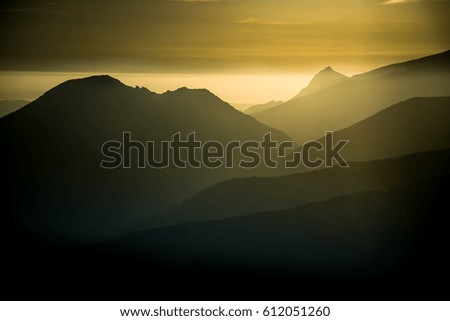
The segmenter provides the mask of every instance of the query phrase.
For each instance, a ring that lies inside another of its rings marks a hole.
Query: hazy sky
[[[286,99],[300,90],[309,77],[328,65],[343,73],[352,74],[390,63],[414,58],[450,49],[450,1],[352,0],[153,0],[104,1],[94,0],[53,0],[49,1],[12,1],[0,4],[0,98],[11,97],[13,91],[11,77],[43,75],[29,72],[60,72],[59,77],[73,73],[106,73],[118,75],[127,72],[128,78],[140,82],[129,85],[145,85],[154,90],[172,89],[182,80],[190,87],[212,84],[224,99],[239,102],[261,102],[268,99]],[[245,85],[254,87],[247,89],[255,94],[244,93]]]

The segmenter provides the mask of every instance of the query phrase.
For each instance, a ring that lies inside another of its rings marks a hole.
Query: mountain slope
[[[24,106],[29,103],[29,101],[21,100],[0,100],[0,117],[2,117],[15,111],[23,107]]]
[[[324,135],[324,131],[335,131],[347,127],[372,115],[391,105],[410,98],[415,97],[450,96],[450,50],[440,54],[395,65],[387,66],[377,71],[365,75],[355,76],[348,80],[326,88],[306,96],[297,98],[265,111],[252,115],[259,121],[284,131],[300,144]]]
[[[274,298],[284,300],[293,295],[299,298],[323,298],[326,287],[326,295],[351,300],[384,300],[399,297],[410,300],[418,300],[448,297],[448,293],[436,290],[436,284],[448,284],[450,266],[444,254],[448,245],[448,227],[450,223],[448,198],[449,176],[422,182],[396,190],[365,192],[334,198],[324,202],[312,203],[285,211],[259,213],[243,217],[200,223],[185,224],[135,233],[99,244],[63,249],[48,248],[44,251],[33,244],[25,243],[22,251],[16,246],[13,252],[6,246],[4,256],[9,264],[4,265],[6,275],[20,275],[29,286],[28,297],[43,297],[42,287],[46,287],[45,299],[78,299],[80,293],[86,298],[99,296],[113,300],[124,298],[134,300],[138,296],[148,298],[186,298],[204,300],[213,297],[221,300],[266,298],[268,293]],[[23,296],[23,290],[7,281],[3,288],[13,297]],[[84,290],[93,284],[97,285],[87,294]],[[152,284],[153,292],[141,284]],[[40,262],[33,267],[30,273],[30,262]],[[245,284],[237,292],[235,284]],[[203,291],[191,291],[197,287]],[[113,274],[115,282],[110,282]]]
[[[346,161],[350,163],[350,167],[325,169],[302,174],[276,177],[235,179],[227,182],[221,182],[198,193],[178,206],[170,216],[162,217],[159,224],[164,224],[238,216],[257,211],[284,209],[313,201],[318,201],[344,194],[375,189],[383,190],[424,179],[434,170],[438,173],[448,173],[450,138],[450,97],[434,97],[430,98],[413,98],[390,107],[352,126],[334,133],[333,141],[349,140],[340,153]],[[325,159],[324,151],[311,153],[310,159]],[[320,142],[324,143],[324,138],[320,138]]]
[[[294,99],[314,93],[323,89],[339,83],[350,79],[346,76],[333,70],[332,68],[328,66],[324,69],[314,76],[310,83],[295,96],[291,99]]]
[[[449,59],[450,51],[446,51],[441,53],[429,56],[424,57],[410,61],[402,62],[381,67],[368,72],[353,76],[352,78],[363,79],[373,79],[383,77],[390,74],[409,72],[410,73],[419,73],[424,71],[427,72],[430,70],[446,69],[450,68],[450,61]]]
[[[173,134],[180,132],[183,139],[194,130],[198,141],[215,140],[224,143],[234,140],[260,140],[265,133],[272,132],[275,139],[288,140],[286,135],[259,123],[251,117],[241,113],[206,90],[191,90],[184,88],[159,95],[142,88],[131,88],[108,76],[97,76],[88,78],[68,81],[54,88],[32,103],[0,120],[0,135],[5,175],[4,183],[9,187],[8,195],[3,195],[8,213],[15,222],[21,222],[21,228],[45,238],[69,241],[94,240],[129,231],[128,223],[144,217],[151,217],[198,190],[221,180],[237,176],[261,174],[268,169],[262,168],[253,172],[239,169],[182,169],[171,166],[163,169],[137,168],[137,155],[134,150],[131,155],[132,168],[118,168],[111,170],[101,168],[100,163],[103,158],[101,150],[103,143],[112,140],[122,141],[122,132],[129,131],[133,140],[158,142],[171,139]],[[158,147],[155,154],[161,156]]]
[[[252,106],[245,110],[244,113],[251,115],[252,114],[266,110],[272,108],[281,104],[285,102],[281,101],[274,101],[274,100],[264,104],[260,104]]]
[[[404,297],[423,297],[423,287],[432,292],[434,286],[430,280],[437,282],[448,282],[448,263],[442,254],[448,244],[446,231],[450,220],[447,214],[449,208],[447,194],[450,178],[445,176],[386,192],[379,191],[365,192],[334,198],[324,202],[313,203],[283,211],[259,213],[243,217],[200,223],[193,223],[135,233],[98,245],[93,249],[92,256],[100,266],[111,266],[129,279],[136,269],[154,279],[154,274],[166,280],[165,289],[169,285],[186,286],[189,290],[194,284],[208,290],[208,294],[219,294],[225,288],[235,287],[236,282],[244,282],[251,286],[242,292],[260,297],[263,289],[282,294],[287,282],[302,284],[302,290],[323,296],[323,285],[336,284],[336,294],[372,298],[386,298],[385,289],[394,283],[398,285],[388,295],[400,294]],[[427,275],[420,287],[410,280],[418,274]]]
[[[162,223],[169,224],[227,218],[256,212],[287,209],[307,203],[327,200],[338,196],[367,191],[384,191],[398,188],[430,178],[437,177],[450,173],[450,149],[446,150],[415,154],[393,159],[375,161],[350,163],[350,168],[342,168],[338,167],[291,175],[275,177],[256,177],[238,178],[218,183],[199,192],[192,197],[182,202],[171,214],[161,218]]]
[[[362,161],[397,157],[413,153],[450,148],[450,102],[450,97],[430,97],[426,98],[414,98],[401,102],[383,110],[376,114],[347,128],[334,132],[333,141],[349,140],[340,153],[346,161]],[[314,154],[323,157],[323,152]],[[319,139],[322,143],[324,138]]]

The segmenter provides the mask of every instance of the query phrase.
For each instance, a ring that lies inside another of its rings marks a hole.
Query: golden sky
[[[208,84],[208,80],[198,81],[204,77],[209,78],[224,99],[240,102],[262,102],[267,98],[256,93],[275,84],[284,84],[291,89],[273,88],[272,99],[286,99],[295,94],[310,76],[329,65],[338,71],[351,75],[382,65],[445,51],[450,48],[450,1],[416,0],[242,0],[131,0],[127,1],[79,0],[54,0],[50,1],[12,1],[0,4],[0,94],[0,98],[7,97],[7,76],[18,71],[23,72],[15,75],[38,75],[44,72],[51,74],[100,73],[129,75],[127,79],[143,79],[144,83],[130,83],[130,85],[154,85],[160,91],[165,90],[158,82],[158,74],[167,89],[173,89],[182,78],[187,86]],[[252,95],[236,92],[250,80],[254,80]],[[290,79],[299,82],[288,86]],[[266,83],[257,77],[268,77]]]

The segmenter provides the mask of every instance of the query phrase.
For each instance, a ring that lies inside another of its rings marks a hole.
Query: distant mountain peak
[[[327,67],[323,69],[313,77],[312,81],[309,83],[311,84],[314,82],[320,81],[323,82],[327,82],[334,79],[343,79],[343,78],[347,79],[348,77],[336,71],[329,66],[327,66]],[[332,79],[320,79],[323,77],[329,77]]]
[[[323,69],[318,73],[316,74],[308,85],[308,86],[301,90],[293,99],[311,94],[325,88],[343,81],[349,79],[348,77],[334,70],[329,66]]]
[[[329,66],[325,67],[327,68],[322,69],[319,73],[319,74],[325,72],[336,72]]]

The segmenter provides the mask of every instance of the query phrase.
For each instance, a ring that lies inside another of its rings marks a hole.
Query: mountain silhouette
[[[378,78],[383,77],[390,74],[400,74],[405,72],[410,73],[417,73],[428,72],[431,70],[435,71],[441,68],[448,70],[450,67],[450,51],[446,51],[441,53],[409,61],[393,64],[378,68],[368,72],[353,76],[352,78],[361,79],[374,79]]]
[[[1,145],[5,175],[4,181],[9,190],[3,202],[12,221],[20,223],[20,230],[35,234],[39,238],[46,238],[60,242],[75,242],[101,239],[130,231],[128,223],[153,216],[206,186],[228,178],[266,173],[268,169],[262,167],[253,171],[236,168],[230,169],[222,168],[213,170],[169,167],[164,169],[140,168],[118,168],[111,170],[100,168],[102,144],[110,140],[121,141],[123,131],[131,132],[133,140],[158,142],[171,139],[172,135],[180,131],[183,136],[195,131],[197,140],[203,141],[214,140],[224,143],[234,140],[261,140],[263,135],[270,131],[275,140],[291,140],[284,134],[259,123],[251,117],[238,111],[205,89],[192,90],[184,88],[162,94],[156,94],[144,88],[131,88],[108,76],[96,76],[87,78],[68,81],[59,85],[25,107],[0,119]],[[137,163],[137,154],[131,154],[131,161]],[[155,154],[160,155],[158,149]]]
[[[450,96],[450,50],[439,54],[399,64],[387,66],[362,75],[356,76],[306,96],[296,98],[273,108],[252,115],[255,119],[285,132],[300,144],[321,136],[326,131],[335,131],[347,127],[372,115],[391,105],[413,97]]]
[[[340,153],[346,161],[362,161],[397,157],[413,153],[450,148],[450,106],[450,97],[428,97],[426,98],[412,98],[394,105],[381,111],[374,115],[347,128],[336,131],[333,136],[334,141],[349,140]],[[312,153],[312,157],[324,157],[323,151]],[[324,143],[324,137],[317,140]]]
[[[29,103],[29,101],[23,100],[0,100],[0,117],[2,117],[15,111],[21,108],[27,104]]]
[[[29,288],[26,298],[77,299],[81,293],[84,299],[99,297],[111,299],[158,298],[187,298],[203,300],[211,297],[223,299],[264,299],[269,291],[277,299],[284,300],[287,295],[300,294],[297,287],[286,287],[286,284],[302,284],[301,298],[323,298],[323,288],[331,285],[326,294],[352,300],[361,299],[374,300],[396,298],[416,300],[430,299],[442,294],[436,294],[435,285],[449,283],[449,264],[444,255],[447,242],[447,230],[450,223],[448,197],[450,176],[442,176],[388,191],[368,191],[342,196],[281,211],[262,212],[241,217],[197,223],[192,223],[138,232],[97,244],[62,248],[48,247],[43,250],[34,243],[21,240],[24,246],[6,246],[2,256],[8,260],[4,267],[5,275],[20,275]],[[11,282],[5,282],[4,289],[12,297],[23,297],[23,290]],[[97,285],[87,294],[84,289],[93,284]],[[31,271],[29,262],[39,262]],[[152,284],[154,292],[141,285]],[[236,293],[236,284],[246,284]],[[200,287],[202,291],[191,291],[195,287]],[[115,282],[110,282],[113,274]],[[426,278],[416,278],[422,274]],[[44,286],[48,291],[42,292]]]
[[[315,92],[319,91],[332,85],[334,85],[349,79],[348,77],[342,74],[335,71],[330,67],[328,66],[313,77],[308,86],[303,89],[295,96],[291,99],[294,99],[311,94]]]
[[[282,300],[287,284],[299,284],[308,297],[329,293],[356,299],[386,299],[386,293],[414,299],[428,298],[437,282],[449,283],[448,265],[444,256],[449,222],[448,193],[450,186],[449,97],[420,97],[394,103],[335,133],[335,139],[351,140],[341,153],[351,162],[349,168],[336,167],[283,176],[284,169],[184,169],[171,166],[164,169],[119,168],[108,170],[100,167],[102,143],[109,140],[121,140],[123,131],[131,131],[133,140],[162,142],[178,131],[184,135],[195,131],[198,141],[216,140],[224,144],[234,140],[259,140],[268,131],[276,141],[289,140],[288,136],[236,110],[207,90],[182,88],[157,95],[145,88],[131,88],[108,75],[65,81],[30,104],[0,119],[0,136],[4,183],[8,188],[2,196],[5,212],[1,237],[4,245],[5,275],[19,277],[28,288],[27,296],[42,298],[42,288],[57,298],[75,299],[74,292],[84,293],[87,287],[95,284],[89,294],[115,299],[124,293],[130,298],[150,291],[143,285],[164,279],[164,285],[154,285],[158,296],[173,298],[173,292],[192,299],[192,287],[201,287],[203,298],[223,294],[225,289],[234,289],[233,298],[254,299],[269,291]],[[425,80],[433,82],[448,76],[445,67],[422,81],[410,75],[423,76],[442,62],[442,55],[344,81],[292,101],[317,100],[333,88],[356,83],[347,88],[374,88],[381,96],[381,86],[394,85],[405,95]],[[23,296],[23,289],[8,281],[4,289],[13,297]],[[236,284],[246,285],[236,294]],[[276,110],[289,102],[262,112]],[[415,278],[419,273],[427,277],[419,280]],[[442,83],[434,89],[444,91]],[[405,85],[399,79],[412,81]],[[131,161],[138,162],[135,153]]]
[[[396,266],[416,245],[413,238],[424,236],[419,234],[428,221],[438,232],[440,220],[448,222],[445,208],[449,207],[445,194],[450,182],[450,176],[445,175],[433,179],[429,179],[389,191],[367,191],[337,197],[321,202],[311,203],[281,211],[267,211],[236,218],[198,223],[182,224],[170,227],[133,233],[105,243],[104,246],[121,251],[127,248],[136,248],[135,254],[162,262],[170,256],[181,256],[190,261],[198,260],[227,262],[231,265],[244,263],[262,268],[278,267],[285,271],[294,272],[298,269],[316,269],[320,271],[337,270],[344,268],[370,274],[383,267]],[[438,204],[444,204],[441,210],[431,211]],[[436,235],[435,238],[444,238],[444,235]]]
[[[161,221],[168,225],[172,224],[226,218],[264,211],[286,209],[312,202],[324,201],[339,196],[367,191],[385,191],[399,188],[431,178],[450,174],[450,149],[437,151],[414,154],[392,159],[350,163],[350,168],[341,168],[337,167],[283,176],[271,177],[257,177],[237,178],[218,183],[201,191],[184,201],[171,212],[161,217]],[[150,225],[141,222],[141,227]]]
[[[44,284],[64,297],[74,298],[73,291],[95,282],[94,294],[110,298],[125,297],[132,299],[136,295],[148,293],[148,289],[135,285],[155,281],[155,276],[165,281],[155,286],[158,297],[174,297],[173,287],[178,287],[177,296],[193,298],[192,288],[196,286],[202,289],[193,296],[197,299],[204,299],[211,296],[223,299],[242,298],[265,298],[269,290],[277,300],[298,292],[298,288],[286,287],[286,283],[301,284],[306,297],[323,297],[323,287],[332,284],[327,294],[347,299],[383,299],[400,297],[412,299],[434,298],[435,283],[449,282],[448,270],[450,266],[442,254],[445,247],[449,220],[448,194],[450,177],[444,176],[388,191],[370,191],[337,197],[326,201],[307,204],[287,210],[258,213],[242,217],[198,223],[192,223],[138,232],[99,244],[61,251],[50,251],[36,268],[42,278],[33,278],[27,273],[23,273],[23,278],[32,284],[29,291],[38,291]],[[25,271],[24,256],[17,254],[11,265],[19,271]],[[55,276],[68,271],[78,271],[63,284]],[[241,283],[247,285],[236,294],[231,290]],[[110,273],[116,275],[116,282],[111,282]],[[19,291],[18,287],[9,289],[15,294]],[[37,255],[31,252],[29,259]],[[58,269],[52,268],[56,261]],[[427,278],[416,278],[420,274]]]
[[[245,113],[250,115],[255,113],[259,112],[272,108],[281,104],[285,102],[281,101],[277,101],[273,100],[264,104],[253,105],[244,111]]]

